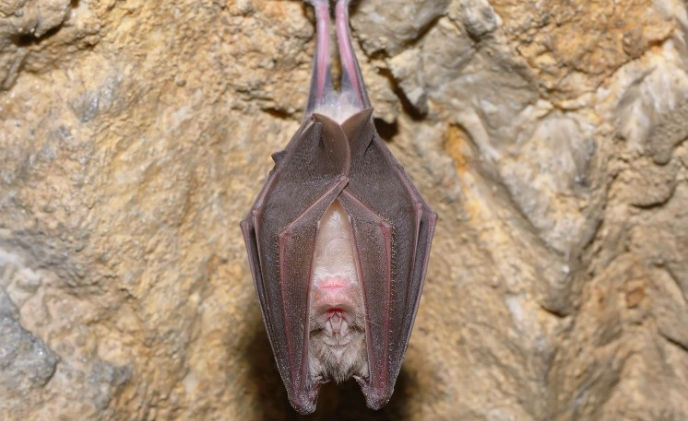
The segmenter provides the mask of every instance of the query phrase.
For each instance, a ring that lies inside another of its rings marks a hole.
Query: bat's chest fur
[[[311,283],[310,314],[309,364],[312,375],[317,378],[332,379],[338,382],[344,381],[354,376],[367,377],[368,373],[364,323],[364,311],[362,291],[354,261],[355,250],[351,225],[347,213],[336,200],[319,222],[315,246]]]

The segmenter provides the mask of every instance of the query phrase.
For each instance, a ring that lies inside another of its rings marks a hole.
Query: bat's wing
[[[350,150],[348,141],[340,125],[326,117],[315,114],[302,125],[285,150],[274,156],[276,164],[250,212],[242,222],[241,226],[249,256],[251,270],[257,289],[263,317],[279,371],[286,387],[291,403],[299,412],[308,413],[314,411],[318,385],[312,383],[309,376],[307,359],[309,326],[309,310],[308,305],[310,273],[317,230],[317,222],[347,184],[350,165]]]
[[[350,181],[339,199],[351,217],[355,243],[358,251],[359,278],[362,282],[366,312],[366,328],[370,379],[357,379],[361,385],[369,406],[376,409],[382,407],[391,397],[407,345],[421,295],[436,219],[436,215],[422,198],[408,177],[377,134],[372,119],[372,110],[368,109],[356,114],[343,123],[342,127],[350,143],[351,157]]]

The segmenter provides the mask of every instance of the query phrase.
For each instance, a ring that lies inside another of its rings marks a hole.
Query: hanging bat
[[[425,276],[436,217],[378,135],[372,120],[372,110],[349,34],[349,0],[338,0],[335,9],[335,26],[342,70],[340,93],[333,89],[330,72],[330,12],[328,0],[309,0],[315,9],[317,38],[313,72],[305,120],[284,150],[273,155],[275,166],[241,226],[265,324],[278,369],[287,390],[291,405],[301,414],[314,412],[320,386],[332,380],[341,382],[353,377],[359,384],[370,408],[379,409],[389,401],[399,372],[417,310]]]

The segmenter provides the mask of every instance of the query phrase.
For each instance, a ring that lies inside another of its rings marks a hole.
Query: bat
[[[272,155],[275,165],[241,227],[266,329],[278,369],[294,409],[304,415],[314,412],[320,386],[330,381],[343,382],[353,377],[361,387],[368,407],[378,410],[389,401],[400,369],[419,304],[437,216],[430,208],[376,132],[371,107],[349,33],[349,0],[338,0],[335,7],[336,36],[342,71],[339,93],[332,86],[330,48],[330,0],[308,0],[316,12],[316,48],[305,119],[284,150]]]

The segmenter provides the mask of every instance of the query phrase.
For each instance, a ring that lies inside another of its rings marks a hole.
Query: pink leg
[[[315,57],[308,103],[306,115],[310,115],[319,105],[323,103],[332,92],[331,73],[330,30],[329,0],[310,0],[309,2],[314,6],[316,18],[316,32],[317,36]]]
[[[336,6],[336,28],[338,44],[342,68],[342,91],[352,91],[354,97],[361,109],[370,108],[370,102],[366,91],[358,62],[353,50],[349,28],[349,12],[348,12],[350,0],[338,0]]]

